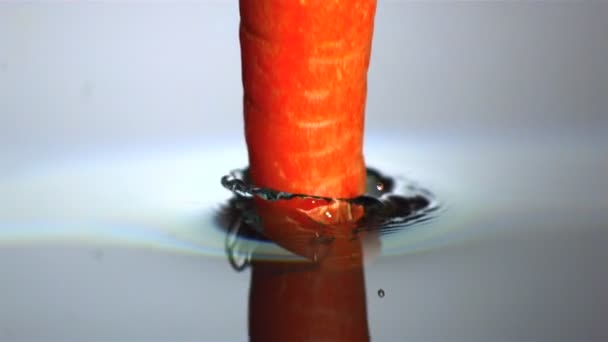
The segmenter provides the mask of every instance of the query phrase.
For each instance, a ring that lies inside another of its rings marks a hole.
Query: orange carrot
[[[361,195],[365,189],[365,166],[362,148],[368,69],[372,39],[376,0],[240,0],[240,35],[244,97],[245,132],[249,155],[250,179],[258,186],[284,191],[332,197],[349,198]]]

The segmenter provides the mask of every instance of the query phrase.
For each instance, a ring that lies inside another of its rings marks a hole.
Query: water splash
[[[375,169],[367,168],[366,194],[355,198],[335,198],[292,193],[266,188],[257,187],[249,182],[247,169],[233,171],[222,178],[221,182],[224,187],[234,193],[237,200],[230,203],[240,212],[244,222],[262,234],[263,229],[260,225],[260,220],[251,201],[255,197],[270,201],[289,200],[297,198],[323,201],[327,203],[344,202],[353,205],[361,205],[364,209],[365,215],[356,222],[355,233],[366,230],[376,230],[383,234],[389,234],[417,223],[427,221],[433,218],[431,214],[440,208],[439,202],[431,192],[411,181],[403,179],[400,180],[385,176]],[[332,215],[328,210],[325,215],[330,219]]]
[[[250,245],[253,241],[273,243],[266,235],[253,201],[256,197],[266,201],[278,201],[300,199],[315,201],[322,201],[328,204],[347,204],[361,206],[364,212],[363,216],[355,221],[351,233],[354,239],[364,233],[372,233],[380,235],[389,235],[405,229],[411,228],[418,224],[432,220],[440,207],[439,202],[430,191],[409,180],[389,177],[370,167],[367,171],[366,194],[355,198],[333,198],[303,194],[298,194],[258,187],[248,181],[248,169],[236,170],[221,178],[222,185],[234,194],[220,213],[220,224],[227,230],[226,241],[226,249],[230,263],[237,270],[243,270],[252,259],[265,259],[269,257]],[[313,242],[326,244],[332,241],[331,233],[326,236],[323,232],[331,232],[332,224],[332,212],[325,211],[326,221],[320,224],[326,228],[317,235]],[[238,244],[239,240],[250,242]],[[297,260],[301,260],[297,255],[292,256]]]

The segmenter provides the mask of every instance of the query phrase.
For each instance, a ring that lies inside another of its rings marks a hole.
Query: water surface
[[[450,144],[371,137],[366,149],[368,163],[385,172],[415,180],[440,197],[445,208],[438,219],[380,238],[380,252],[364,269],[368,327],[373,340],[415,339],[483,340],[508,337],[517,340],[598,339],[608,334],[601,320],[608,315],[608,302],[603,293],[608,284],[605,262],[608,258],[608,212],[604,177],[608,170],[604,146],[596,141],[533,141],[478,143],[473,140]],[[4,275],[0,284],[0,336],[5,340],[153,339],[158,340],[246,340],[250,270],[236,272],[226,260],[225,232],[218,227],[213,215],[231,196],[218,182],[227,171],[247,162],[243,150],[236,146],[217,150],[203,144],[184,148],[108,154],[104,157],[84,157],[44,163],[4,175],[0,183],[0,272]],[[286,250],[267,242],[267,253],[283,255]]]

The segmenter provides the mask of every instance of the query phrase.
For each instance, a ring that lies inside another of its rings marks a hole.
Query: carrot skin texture
[[[255,185],[284,191],[332,197],[350,198],[360,195],[365,191],[365,166],[362,147],[367,86],[367,74],[370,58],[376,0],[333,1],[325,0],[239,0],[241,18],[240,35],[244,97],[245,132],[249,155],[250,177]]]

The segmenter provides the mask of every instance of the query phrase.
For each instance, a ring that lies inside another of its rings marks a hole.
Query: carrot
[[[367,82],[376,0],[240,0],[241,25],[240,30],[245,129],[249,158],[250,179],[257,186],[295,193],[351,199],[364,193],[366,176],[362,145]],[[256,204],[266,236],[291,251],[317,262],[312,265],[254,261],[250,297],[249,331],[252,341],[306,341],[310,340],[369,341],[366,311],[361,241],[350,237],[348,228],[362,213],[362,208],[353,208],[345,202],[328,202],[301,199],[288,201],[268,202],[257,199]],[[332,222],[331,243],[316,242],[320,237],[317,226]]]
[[[344,198],[356,197],[364,192],[366,175],[362,146],[367,85],[367,74],[370,58],[376,0],[240,0],[240,42],[241,46],[245,133],[249,157],[250,178],[257,186],[295,193]]]

